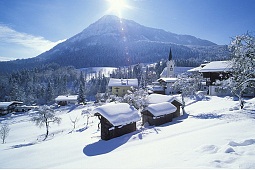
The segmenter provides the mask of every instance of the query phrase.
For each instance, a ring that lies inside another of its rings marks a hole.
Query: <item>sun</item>
[[[107,0],[107,2],[108,2],[110,6],[108,10],[109,13],[113,13],[118,15],[120,18],[124,9],[130,8],[128,4],[123,0]]]

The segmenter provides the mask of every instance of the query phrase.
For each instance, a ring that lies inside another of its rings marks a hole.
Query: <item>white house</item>
[[[78,99],[78,95],[67,95],[65,96],[58,96],[55,100],[58,105],[64,106],[70,104],[76,104],[78,102],[77,97]]]

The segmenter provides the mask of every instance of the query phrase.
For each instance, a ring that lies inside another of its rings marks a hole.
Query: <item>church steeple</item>
[[[171,47],[170,47],[169,60],[170,62],[172,60],[172,56]]]
[[[175,64],[173,60],[172,61],[172,56],[171,47],[170,49],[169,56],[169,60],[167,62],[167,76],[165,77],[169,78],[174,77],[174,70]]]

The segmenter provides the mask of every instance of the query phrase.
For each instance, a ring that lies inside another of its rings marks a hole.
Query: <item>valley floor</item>
[[[82,110],[95,107],[91,105],[81,106],[64,107],[57,109],[57,115],[63,119],[60,125],[51,125],[50,136],[46,141],[42,141],[45,131],[44,126],[40,129],[30,121],[32,113],[10,115],[0,118],[1,123],[8,123],[10,128],[10,132],[5,144],[0,144],[0,168],[20,168],[24,169],[33,168],[81,168],[85,169],[90,168],[150,168],[255,168],[255,137],[254,133],[255,125],[255,99],[247,99],[243,110],[238,110],[238,101],[234,101],[231,97],[221,97],[209,96],[202,100],[189,100],[185,109],[186,113],[172,122],[159,126],[141,126],[141,122],[137,123],[137,131],[108,141],[104,141],[100,140],[100,131],[97,126],[100,121],[95,117],[91,117],[87,123],[87,117],[81,116]],[[75,130],[73,131],[70,119],[79,118]]]

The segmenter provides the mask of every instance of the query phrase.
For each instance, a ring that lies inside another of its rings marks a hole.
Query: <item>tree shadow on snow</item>
[[[225,114],[221,114],[217,115],[219,114],[207,113],[209,114],[204,114],[194,115],[196,116],[192,115],[193,118],[200,119],[219,119],[223,117],[224,115]]]
[[[29,146],[34,145],[37,143],[35,142],[29,142],[31,143],[21,144],[11,146],[11,149],[20,148]]]
[[[173,118],[173,120],[172,121],[158,126],[159,127],[163,127],[176,124],[183,122],[183,120],[187,119],[189,116],[189,114],[184,111],[183,115],[179,116],[180,117]]]
[[[88,145],[84,147],[83,152],[86,156],[95,156],[109,153],[126,143],[131,137],[136,132],[131,132],[133,133],[126,134],[122,136],[105,141],[104,140],[100,140],[94,143]]]
[[[69,110],[68,113],[72,112],[74,110],[79,106],[76,105],[72,105]]]

